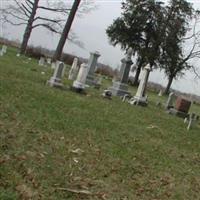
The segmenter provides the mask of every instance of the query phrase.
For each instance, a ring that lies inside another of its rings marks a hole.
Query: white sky
[[[123,58],[124,54],[119,47],[113,47],[108,43],[108,39],[106,35],[105,30],[113,21],[115,19],[120,16],[121,10],[121,4],[122,0],[96,0],[95,2],[99,8],[95,10],[81,18],[76,17],[72,26],[73,31],[78,35],[80,39],[85,45],[85,50],[81,49],[78,47],[66,41],[66,43],[64,51],[70,53],[87,58],[89,56],[89,52],[97,50],[101,53],[101,57],[99,59],[100,62],[111,65],[113,68],[117,68],[120,64],[120,60]],[[40,45],[47,48],[55,49],[58,41],[58,37],[42,29],[35,29],[31,37],[30,44],[34,44],[35,46]],[[187,76],[185,76],[177,81],[174,81],[172,87],[181,91],[194,93],[200,96],[200,81],[194,81],[194,75],[190,72],[186,72]],[[11,39],[21,39],[23,34],[24,27],[9,27],[1,31],[1,36],[5,36]],[[167,81],[163,74],[157,71],[153,71],[150,76],[150,81],[158,82],[165,86],[167,83]],[[194,3],[195,8],[200,9],[200,0],[190,0],[189,2]],[[2,5],[9,0],[0,0]],[[198,67],[199,61],[194,64]]]

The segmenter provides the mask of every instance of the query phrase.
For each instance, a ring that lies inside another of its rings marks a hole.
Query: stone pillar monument
[[[82,64],[81,64],[79,72],[77,76],[77,79],[73,82],[73,86],[72,87],[75,91],[80,92],[84,90],[86,85],[85,86],[87,76],[88,74],[88,65],[84,63]]]
[[[121,65],[119,79],[117,81],[113,81],[113,86],[108,89],[112,92],[112,95],[117,96],[124,96],[126,94],[131,94],[128,91],[128,79],[131,66],[133,63],[131,59],[133,52],[132,48],[129,48],[127,52],[127,53],[126,57],[121,60],[122,64]]]
[[[148,104],[147,100],[146,89],[148,81],[149,76],[151,69],[149,64],[145,66],[143,70],[142,79],[141,77],[140,83],[138,87],[137,92],[136,94],[130,102],[130,104],[139,105],[147,106],[146,105]]]
[[[51,77],[49,81],[47,81],[47,84],[52,87],[61,87],[59,88],[63,87],[63,85],[61,81],[64,71],[65,67],[63,62],[58,62],[57,60],[56,65],[53,76]]]
[[[95,70],[97,65],[97,61],[100,56],[100,53],[98,51],[94,51],[96,52],[90,53],[90,57],[88,63],[88,71],[89,69],[87,77],[86,82],[88,85],[94,85],[95,83]]]
[[[69,74],[68,79],[71,80],[75,80],[77,76],[79,70],[78,63],[78,58],[74,58],[72,66],[69,72]]]

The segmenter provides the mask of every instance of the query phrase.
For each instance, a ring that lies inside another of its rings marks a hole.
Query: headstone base
[[[166,112],[169,114],[170,114],[180,117],[185,119],[185,118],[189,116],[188,113],[182,112],[177,110],[173,108],[170,109]]]
[[[131,99],[133,100],[130,100],[130,104],[133,105],[147,106],[148,104],[147,97],[138,97],[136,96]]]
[[[73,84],[72,88],[73,88],[78,91],[81,91],[85,89],[85,84],[82,83],[78,81],[74,81]]]
[[[95,85],[96,83],[96,77],[92,75],[88,75],[86,79],[86,84],[87,84],[91,86]]]
[[[73,84],[70,89],[75,92],[82,94],[86,94],[85,89],[85,84],[81,83],[77,81],[74,81]]]
[[[63,86],[62,82],[61,84],[61,79],[59,79],[52,77],[48,82],[47,80],[47,85],[49,85],[51,87],[55,87],[62,88]]]
[[[114,96],[123,96],[127,94],[130,95],[130,92],[128,92],[128,85],[123,83],[117,82],[113,82],[113,86],[108,89],[112,92],[113,97]]]

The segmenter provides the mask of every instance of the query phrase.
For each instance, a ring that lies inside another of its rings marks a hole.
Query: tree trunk
[[[78,9],[79,3],[80,5],[81,0],[75,0],[69,15],[63,31],[59,42],[55,52],[53,58],[54,61],[62,59],[61,58],[62,53],[67,37],[68,39],[68,35],[76,13]]]
[[[23,34],[23,39],[20,49],[20,54],[25,54],[26,52],[27,47],[30,36],[32,31],[32,27],[35,17],[38,6],[39,0],[34,0],[34,2],[31,12],[30,16],[28,20],[27,25],[25,29],[24,36]]]
[[[141,60],[137,68],[136,73],[134,79],[133,86],[138,86],[139,84],[139,77],[143,63],[143,60]]]
[[[166,88],[164,92],[164,94],[168,95],[173,81],[174,77],[173,76],[169,76],[168,81],[167,87]]]

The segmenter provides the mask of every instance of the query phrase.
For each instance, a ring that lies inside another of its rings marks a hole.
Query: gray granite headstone
[[[90,53],[90,57],[88,63],[88,71],[89,69],[87,77],[86,82],[88,85],[94,85],[95,83],[95,70],[97,66],[97,61],[100,56],[100,53],[97,51]]]
[[[52,87],[63,87],[62,80],[61,81],[65,68],[64,63],[62,62],[57,61],[56,66],[55,70],[54,68],[54,73],[50,80],[47,82],[48,85]]]
[[[126,57],[121,60],[121,64],[119,76],[116,81],[115,79],[113,82],[113,86],[108,89],[112,92],[112,94],[115,96],[124,96],[126,94],[131,94],[128,91],[128,79],[131,66],[133,62],[132,63],[131,57],[133,53],[133,52],[132,48],[129,48],[127,52]]]

